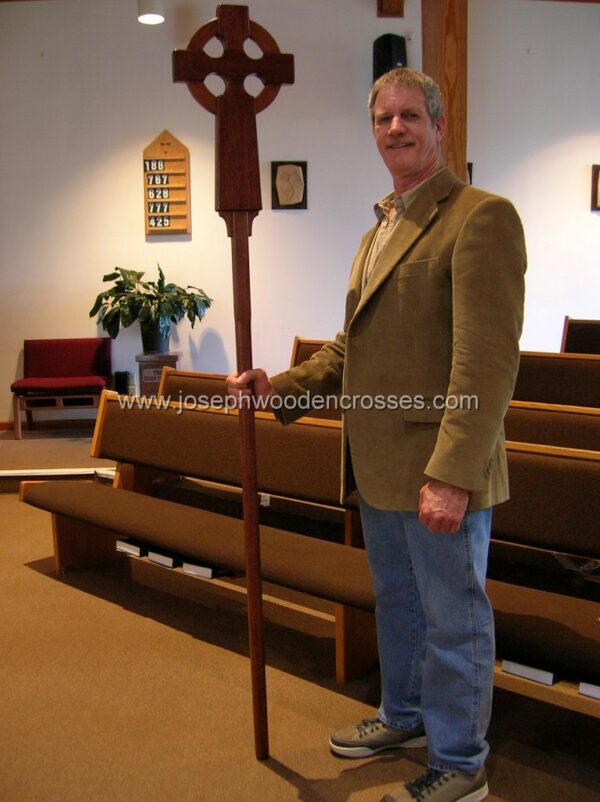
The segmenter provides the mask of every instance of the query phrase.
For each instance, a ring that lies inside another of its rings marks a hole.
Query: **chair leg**
[[[22,435],[20,413],[20,399],[15,393],[13,396],[13,407],[14,429],[14,435],[16,440],[22,439]]]

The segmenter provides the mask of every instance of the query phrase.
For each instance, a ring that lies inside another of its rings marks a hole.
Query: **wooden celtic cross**
[[[256,121],[256,114],[266,108],[275,98],[282,83],[294,83],[293,55],[281,54],[275,41],[266,30],[249,19],[248,7],[221,4],[217,9],[217,17],[199,29],[192,38],[186,50],[176,50],[173,54],[173,80],[185,82],[195,99],[216,118],[216,209],[226,222],[227,232],[232,241],[232,257],[237,369],[239,373],[252,367],[251,310],[248,243],[254,218],[262,207],[261,200]],[[265,759],[269,755],[262,606],[262,594],[255,445],[254,411],[245,407],[240,410],[241,455],[245,537],[249,636],[253,702],[255,748],[257,759]],[[226,84],[222,95],[214,95],[205,84],[205,78],[216,73]],[[250,75],[257,75],[265,86],[256,98],[246,91],[244,81]],[[214,37],[224,45],[221,57],[211,57],[204,48]],[[263,52],[260,58],[252,58],[243,51],[246,40],[253,40]]]

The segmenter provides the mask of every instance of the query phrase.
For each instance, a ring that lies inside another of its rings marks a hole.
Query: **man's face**
[[[394,180],[394,186],[397,193],[407,190],[438,170],[443,164],[441,142],[445,128],[445,120],[442,116],[436,123],[432,122],[428,112],[424,95],[419,87],[392,86],[383,86],[375,99],[373,130],[378,149]]]

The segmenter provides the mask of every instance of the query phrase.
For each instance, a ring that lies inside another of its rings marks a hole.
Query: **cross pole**
[[[199,29],[189,42],[187,49],[173,51],[173,81],[185,82],[194,98],[216,117],[216,209],[224,220],[232,243],[232,257],[237,370],[242,372],[252,367],[250,278],[248,240],[251,235],[252,221],[262,208],[256,123],[256,115],[274,100],[282,83],[294,83],[293,56],[281,53],[274,39],[266,30],[250,20],[247,6],[218,5],[216,18]],[[249,404],[240,409],[241,460],[246,560],[249,641],[252,687],[255,751],[258,760],[269,757],[264,643],[254,412]],[[224,93],[215,97],[203,83],[207,76],[216,73],[225,81]],[[257,75],[265,85],[256,98],[246,92],[243,81],[250,75]],[[203,48],[213,37],[222,42],[224,50],[220,57],[210,57]],[[249,57],[242,47],[247,39],[253,40],[262,50],[262,56],[257,59]]]

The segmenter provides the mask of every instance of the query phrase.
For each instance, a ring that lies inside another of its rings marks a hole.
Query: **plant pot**
[[[169,338],[162,338],[158,325],[155,326],[145,327],[141,327],[142,346],[144,354],[159,353],[161,354],[168,353],[169,349]]]

